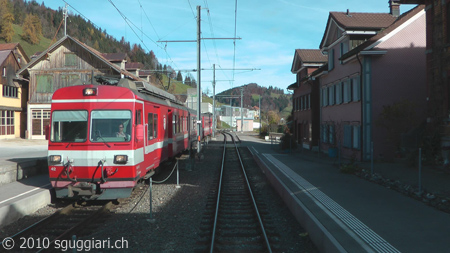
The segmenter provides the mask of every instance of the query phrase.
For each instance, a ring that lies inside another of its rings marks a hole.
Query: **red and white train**
[[[143,82],[135,82],[124,78],[116,86],[108,85],[83,85],[64,87],[54,92],[51,107],[51,125],[47,128],[48,146],[48,160],[50,181],[56,192],[56,198],[112,199],[128,197],[139,180],[152,176],[161,163],[189,148],[197,138],[197,117],[196,112],[186,107],[171,94]],[[203,132],[201,138],[211,134],[212,128],[211,114],[202,115]]]

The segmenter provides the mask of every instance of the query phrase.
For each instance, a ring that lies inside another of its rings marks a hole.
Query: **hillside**
[[[20,43],[20,44],[23,48],[25,52],[29,57],[37,52],[41,52],[47,49],[51,44],[51,39],[46,38],[42,36],[40,36],[41,39],[39,44],[34,45],[22,39],[21,35],[22,33],[22,29],[21,25],[13,24],[13,29],[15,33],[13,36],[13,38],[12,42],[15,43]],[[4,40],[0,39],[0,43],[6,43]]]
[[[281,117],[286,119],[290,114],[292,110],[292,95],[284,94],[284,90],[277,88],[272,87],[266,88],[253,83],[247,85],[241,86],[244,88],[243,99],[243,106],[247,108],[257,106],[259,107],[259,100],[261,96],[261,110],[263,113],[266,112],[273,111],[279,114]],[[237,87],[222,92],[218,94],[217,99],[220,102],[226,104],[230,104],[230,99],[226,98],[220,98],[225,95],[237,96],[241,96],[241,87]],[[240,99],[231,99],[232,106],[240,106]]]

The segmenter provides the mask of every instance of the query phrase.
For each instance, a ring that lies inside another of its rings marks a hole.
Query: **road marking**
[[[0,204],[4,203],[8,201],[19,197],[34,191],[38,190],[42,188],[44,188],[51,185],[49,182],[48,184],[41,186],[38,187],[40,188],[36,188],[20,194],[5,200],[1,201]]]

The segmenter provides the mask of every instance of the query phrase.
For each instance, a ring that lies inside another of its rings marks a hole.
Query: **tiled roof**
[[[128,61],[125,65],[125,69],[130,70],[142,69],[145,66],[142,63],[138,62],[129,62],[128,64]]]
[[[4,62],[11,52],[12,51],[7,50],[4,50],[0,51],[0,64],[2,64]]]
[[[113,62],[114,61],[121,61],[126,59],[127,58],[127,54],[125,53],[101,53],[101,55],[109,61]]]
[[[419,5],[414,8],[398,17],[398,19],[392,24],[388,27],[360,45],[352,50],[343,55],[340,59],[341,60],[342,60],[346,59],[355,54],[363,50],[369,46],[376,42],[394,30],[400,26],[425,8],[425,5]]]
[[[318,49],[296,49],[296,51],[300,58],[303,63],[323,63],[327,62],[327,56],[322,54],[322,52]]]
[[[381,29],[387,27],[393,23],[397,18],[387,13],[363,13],[341,12],[330,12],[330,17],[340,26],[345,29]]]
[[[7,50],[11,50],[15,49],[18,45],[20,43],[3,43],[5,44],[0,44],[0,51]]]

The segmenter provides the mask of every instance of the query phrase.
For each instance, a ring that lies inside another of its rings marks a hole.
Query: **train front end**
[[[112,199],[129,197],[140,176],[139,164],[143,161],[142,149],[137,148],[138,137],[137,139],[134,123],[134,113],[135,99],[128,89],[121,87],[84,85],[61,88],[55,92],[52,99],[51,116],[51,124],[48,130],[49,145],[48,150],[48,160],[50,181],[56,192],[56,198]]]

